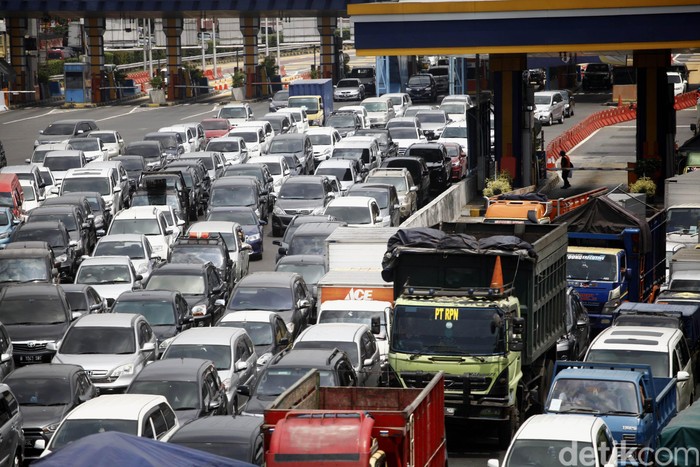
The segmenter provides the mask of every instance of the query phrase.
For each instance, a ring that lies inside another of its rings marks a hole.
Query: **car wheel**
[[[558,121],[561,124],[565,123],[564,122],[564,114],[563,111]]]
[[[569,117],[575,116],[574,115],[574,110],[572,106],[569,111]]]
[[[548,126],[552,126],[553,124],[553,118],[550,114],[550,116],[547,123]]]

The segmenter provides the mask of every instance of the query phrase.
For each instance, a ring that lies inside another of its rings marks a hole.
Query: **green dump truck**
[[[445,413],[448,417],[495,426],[501,444],[507,445],[524,417],[542,410],[552,376],[557,339],[565,333],[565,315],[567,231],[564,225],[522,224],[442,223],[439,230],[427,228],[401,229],[388,242],[382,272],[384,280],[394,282],[395,305],[388,361],[405,387],[424,387],[439,370],[445,372]]]

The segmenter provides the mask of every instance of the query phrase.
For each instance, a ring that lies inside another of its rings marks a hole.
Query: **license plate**
[[[43,361],[43,356],[39,355],[20,355],[18,360],[22,363],[42,363]]]

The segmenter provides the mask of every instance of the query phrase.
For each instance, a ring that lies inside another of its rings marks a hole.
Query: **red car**
[[[200,122],[205,131],[205,136],[208,140],[214,138],[225,136],[231,128],[228,119],[224,118],[212,118],[208,119],[205,119]]]
[[[459,181],[467,175],[468,169],[468,165],[467,156],[464,149],[459,143],[451,142],[443,142],[448,154],[451,158],[451,181]]]

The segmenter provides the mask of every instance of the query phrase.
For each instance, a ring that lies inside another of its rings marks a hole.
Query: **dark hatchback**
[[[13,343],[13,356],[17,366],[36,363],[49,363],[54,356],[57,342],[61,339],[73,320],[78,317],[79,313],[72,313],[65,293],[60,286],[51,284],[17,284],[6,286],[0,290],[0,321],[4,324]]]
[[[210,263],[203,264],[167,264],[152,273],[146,285],[145,290],[163,290],[178,291],[184,295],[197,326],[212,325],[222,316],[228,292],[227,284],[221,279],[215,266]]]
[[[24,417],[22,428],[25,436],[25,460],[38,459],[44,448],[35,448],[35,442],[42,439],[46,445],[61,421],[69,412],[83,402],[98,396],[99,392],[81,366],[69,364],[51,364],[47,363],[27,366],[19,368],[7,377],[3,382],[12,388]]]
[[[263,417],[244,415],[232,415],[228,416],[213,416],[194,420],[180,427],[170,438],[167,442],[206,452],[231,459],[247,462],[255,465],[262,466],[264,462],[263,434],[261,429],[263,422]]]
[[[217,179],[212,186],[210,201],[209,205],[211,208],[218,207],[249,207],[255,210],[257,215],[262,219],[267,220],[269,213],[269,195],[255,176],[239,175]]]
[[[406,91],[409,95],[412,101],[416,102],[422,100],[430,102],[436,102],[438,92],[436,80],[431,74],[425,73],[417,74],[411,76],[406,84]]]
[[[143,315],[150,325],[157,339],[158,344],[163,352],[166,346],[161,344],[167,340],[173,337],[182,331],[190,328],[193,322],[193,318],[187,302],[182,294],[176,291],[137,290],[124,292],[118,296],[111,309],[111,313],[133,313]]]
[[[53,252],[58,270],[62,279],[66,279],[72,282],[77,268],[77,254],[76,250],[77,242],[71,239],[69,234],[63,223],[59,221],[36,222],[31,224],[25,224],[16,229],[11,238],[12,243],[17,242],[38,241],[47,243]]]
[[[139,155],[143,157],[146,164],[146,170],[152,170],[162,167],[165,163],[165,151],[160,141],[137,141],[133,142],[127,143],[124,149],[124,155]]]
[[[34,248],[13,248],[9,249],[0,250],[0,284],[17,283],[41,282],[48,283],[59,283],[58,272],[55,266],[55,259],[50,249]]]

